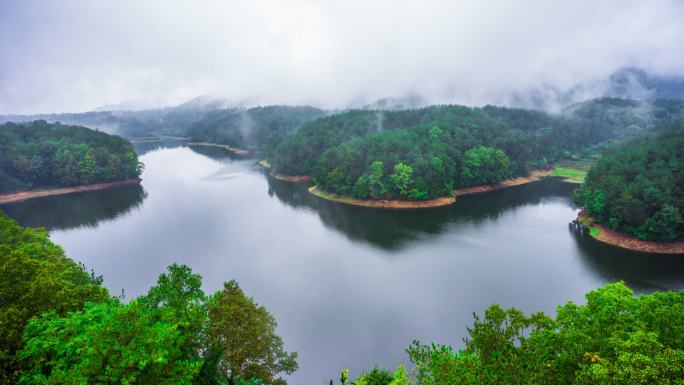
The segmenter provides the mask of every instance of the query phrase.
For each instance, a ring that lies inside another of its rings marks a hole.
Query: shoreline
[[[302,182],[308,182],[313,180],[312,176],[304,175],[287,175],[279,174],[271,171],[270,175],[276,179],[282,181],[293,182],[297,183]]]
[[[316,186],[312,186],[307,190],[313,195],[322,199],[357,206],[364,207],[390,209],[415,209],[439,207],[450,205],[456,201],[456,197],[443,197],[420,201],[398,200],[362,200],[326,192],[320,189]]]
[[[0,204],[14,203],[31,199],[46,197],[50,196],[63,195],[75,193],[100,190],[123,186],[138,184],[143,180],[139,178],[133,178],[127,180],[121,181],[73,186],[39,190],[27,191],[18,192],[0,195]]]
[[[641,240],[632,235],[617,231],[593,221],[583,209],[578,214],[578,220],[586,227],[590,229],[595,229],[598,231],[589,231],[588,234],[594,239],[600,242],[628,250],[647,253],[666,254],[671,255],[680,254],[684,254],[684,241],[668,242],[661,243],[652,241]]]
[[[542,178],[552,176],[553,168],[546,170],[538,170],[532,171],[527,177],[518,177],[505,180],[496,184],[482,185],[456,189],[453,192],[455,196],[461,196],[485,193],[506,188],[518,186],[534,182],[540,181]]]
[[[213,143],[203,142],[187,142],[188,146],[201,146],[216,147],[225,149],[238,155],[248,155],[250,152],[247,150],[239,148],[229,146],[229,145]]]

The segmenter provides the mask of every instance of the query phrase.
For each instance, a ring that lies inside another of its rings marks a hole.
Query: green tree
[[[202,361],[195,357],[189,357],[183,353],[184,337],[176,324],[163,322],[144,304],[137,300],[122,306],[116,299],[102,304],[88,304],[83,311],[71,313],[64,317],[60,317],[54,313],[47,313],[30,321],[25,332],[26,345],[19,356],[26,364],[29,369],[22,374],[20,384],[84,384],[88,383],[111,384],[190,384],[197,374]]]
[[[207,332],[209,340],[209,349],[216,353],[218,376],[226,380],[232,385],[237,378],[258,378],[269,384],[285,384],[284,379],[275,377],[280,373],[293,373],[297,368],[296,353],[289,353],[284,350],[282,339],[275,333],[276,321],[265,308],[255,303],[253,299],[246,296],[235,281],[231,281],[224,284],[224,289],[213,296],[209,303],[209,320]]]
[[[368,178],[368,186],[371,197],[375,199],[383,198],[387,192],[387,189],[384,183],[384,163],[380,161],[374,161],[371,165],[371,172]]]
[[[577,305],[571,302],[558,307],[556,318],[552,319],[541,313],[526,316],[517,309],[504,310],[495,304],[487,309],[483,319],[476,317],[473,327],[468,329],[469,334],[464,351],[456,352],[446,345],[423,345],[416,341],[407,349],[419,384],[598,384],[678,384],[684,382],[684,327],[681,320],[684,315],[684,292],[662,292],[637,297],[624,283],[617,283],[586,293],[586,305]]]
[[[492,184],[500,182],[510,175],[509,167],[510,161],[504,152],[495,148],[481,146],[464,152],[461,171],[461,184],[466,186],[470,185],[487,184]]]
[[[30,319],[45,312],[54,312],[61,315],[81,309],[85,302],[100,302],[108,300],[108,293],[101,285],[101,279],[87,272],[72,260],[66,257],[62,249],[50,241],[45,229],[27,229],[20,227],[17,223],[0,212],[0,301],[1,305],[0,310],[0,384],[8,384],[15,383],[22,366],[16,359],[17,352],[23,347],[21,340],[24,328]]]
[[[408,197],[411,186],[414,182],[412,178],[413,172],[412,166],[401,163],[397,163],[394,168],[394,172],[390,175],[390,179],[394,188],[400,196],[405,198]]]

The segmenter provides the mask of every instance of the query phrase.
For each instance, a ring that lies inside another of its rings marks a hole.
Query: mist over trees
[[[316,119],[327,114],[323,110],[308,106],[267,106],[244,109],[225,109],[208,112],[202,119],[189,126],[185,135],[195,142],[207,142],[224,144],[240,148],[255,149],[274,148],[289,134],[305,123]]]
[[[480,108],[450,105],[393,111],[354,110],[320,118],[306,124],[285,139],[275,148],[269,150],[269,160],[276,172],[289,175],[312,175],[315,183],[327,191],[362,199],[399,199],[420,200],[449,195],[453,188],[496,183],[509,177],[526,175],[530,171],[562,159],[570,159],[595,153],[598,147],[612,141],[635,137],[651,130],[660,122],[668,122],[684,116],[684,102],[676,100],[660,100],[647,103],[620,99],[600,99],[570,107],[563,114],[551,114],[539,111],[488,106]]]

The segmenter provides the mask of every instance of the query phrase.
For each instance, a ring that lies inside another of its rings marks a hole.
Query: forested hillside
[[[660,241],[673,241],[684,237],[684,221],[682,215],[684,211],[684,125],[681,121],[663,128],[660,132],[636,139],[607,151],[596,164],[590,169],[583,187],[575,191],[574,197],[577,203],[583,206],[595,220],[614,229],[632,234],[641,239]]]
[[[225,109],[208,112],[201,120],[191,125],[185,134],[196,142],[207,142],[225,144],[236,147],[250,149],[275,148],[285,136],[305,123],[325,115],[325,111],[310,106],[267,106],[244,109]]]
[[[37,121],[23,124],[7,123],[0,126],[0,194],[43,187],[71,186],[85,184],[119,181],[139,177],[142,167],[131,143],[120,137],[78,126],[72,126]]]
[[[561,114],[554,115],[539,111],[486,106],[479,108],[451,105],[396,111],[378,111],[356,110],[321,118],[306,124],[271,151],[269,160],[276,172],[291,175],[313,175],[315,183],[327,191],[363,199],[393,198],[419,200],[448,195],[453,188],[495,183],[508,177],[523,175],[550,162],[594,152],[593,147],[613,140],[633,137],[653,129],[656,124],[681,117],[684,113],[684,102],[671,100],[640,102],[617,99],[600,99],[574,106]]]

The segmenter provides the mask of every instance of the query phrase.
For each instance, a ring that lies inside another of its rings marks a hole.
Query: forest
[[[267,310],[245,294],[236,281],[225,282],[222,290],[208,296],[201,289],[202,279],[185,265],[172,264],[158,279],[145,295],[126,301],[124,296],[111,296],[102,285],[102,278],[67,257],[61,247],[51,242],[45,230],[24,228],[0,212],[0,301],[3,305],[0,309],[0,384],[229,384],[233,385],[286,384],[279,374],[294,372],[297,368],[297,354],[283,350],[283,340],[275,333],[276,321]]]
[[[606,150],[598,162],[590,169],[584,185],[573,193],[573,197],[576,203],[584,207],[593,219],[614,229],[634,235],[640,239],[658,241],[672,241],[684,238],[684,220],[682,216],[684,209],[684,122],[680,121],[665,126],[655,133],[638,138]]]
[[[449,195],[453,188],[495,183],[510,177],[525,175],[532,170],[562,159],[575,159],[595,153],[609,142],[631,138],[653,130],[655,126],[684,116],[684,102],[672,100],[642,102],[620,99],[604,98],[571,106],[558,115],[539,111],[488,106],[476,108],[454,105],[433,106],[420,109],[390,111],[354,110],[321,118],[305,124],[274,148],[270,148],[267,154],[275,172],[288,175],[312,175],[315,184],[327,191],[360,199],[397,199],[420,200]]]
[[[143,169],[131,143],[122,138],[87,128],[39,121],[28,123],[6,123],[0,126],[0,193],[7,193],[38,188],[69,186],[125,180],[138,177]]]

